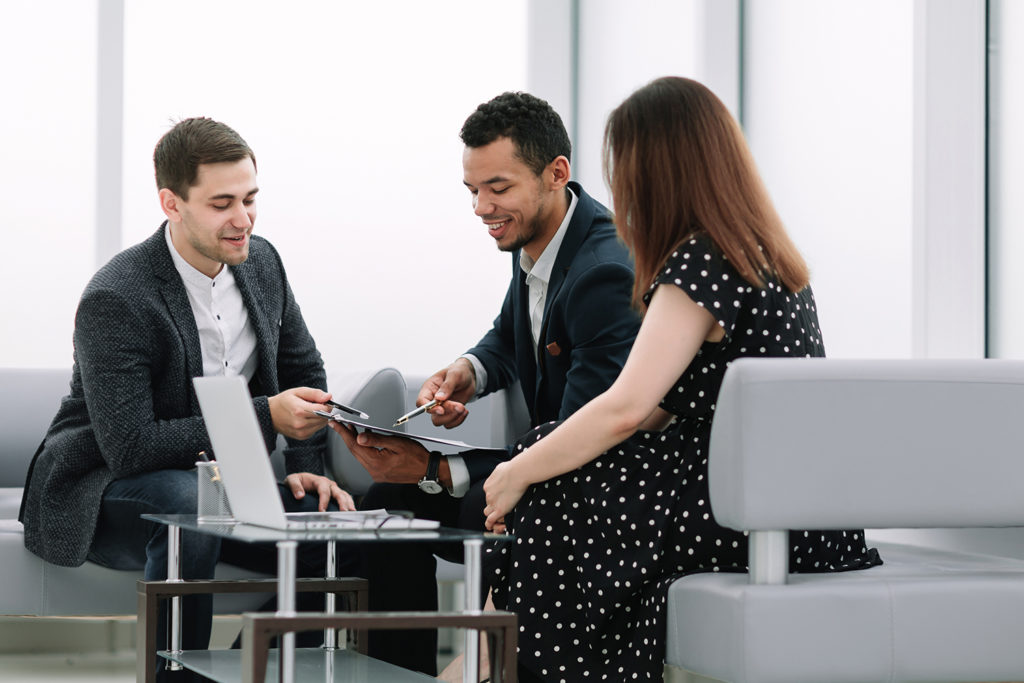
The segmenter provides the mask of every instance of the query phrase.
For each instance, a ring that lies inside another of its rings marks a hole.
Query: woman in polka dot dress
[[[805,263],[789,239],[761,183],[741,131],[721,102],[701,84],[681,78],[661,78],[636,91],[610,115],[605,134],[605,168],[612,191],[619,234],[632,251],[636,266],[635,302],[646,315],[630,356],[615,384],[563,423],[540,426],[521,440],[515,457],[499,466],[485,483],[487,527],[515,534],[514,542],[489,548],[485,562],[495,605],[519,615],[519,676],[526,681],[662,680],[667,586],[684,573],[746,570],[747,536],[716,524],[708,501],[707,452],[715,401],[728,363],[743,356],[823,356],[824,349]],[[880,564],[877,553],[865,546],[862,531],[791,532],[793,571],[838,571]]]

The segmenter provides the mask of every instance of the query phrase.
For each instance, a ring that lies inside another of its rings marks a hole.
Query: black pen
[[[368,419],[369,415],[363,412],[332,400],[327,400],[325,403],[339,409],[340,410],[357,416],[363,419]]]

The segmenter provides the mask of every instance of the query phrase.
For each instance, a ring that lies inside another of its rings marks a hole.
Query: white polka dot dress
[[[726,334],[720,343],[706,343],[660,406],[678,416],[663,432],[640,432],[581,468],[530,488],[507,519],[515,541],[488,548],[484,566],[497,608],[515,611],[519,620],[519,665],[524,677],[554,682],[662,680],[665,628],[664,612],[668,585],[684,573],[746,570],[747,542],[744,534],[718,526],[711,513],[707,483],[707,450],[714,404],[728,362],[741,356],[823,356],[824,352],[810,287],[794,295],[770,279],[762,289],[746,283],[705,237],[688,240],[670,257],[652,289],[665,283],[682,288],[695,302],[713,312]],[[790,532],[792,571],[838,571],[880,564],[877,552],[865,548],[862,531]],[[558,423],[539,426],[518,442],[520,450],[551,432]]]

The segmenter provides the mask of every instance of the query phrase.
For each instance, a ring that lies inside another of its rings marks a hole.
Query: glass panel
[[[640,3],[625,3],[614,0],[588,0],[579,3],[578,112],[578,127],[573,160],[573,175],[589,194],[610,206],[610,197],[603,181],[601,151],[605,124],[609,113],[636,89],[657,77],[674,75],[698,78],[699,53],[703,45],[699,29],[700,12],[696,0],[656,0]]]
[[[125,242],[132,245],[152,233],[163,219],[153,186],[152,146],[174,120],[202,114],[226,122],[246,138],[257,156],[260,174],[258,233],[268,237],[281,253],[299,303],[329,367],[345,370],[397,364],[432,372],[477,341],[497,313],[509,279],[509,256],[498,252],[472,212],[469,195],[462,183],[460,127],[477,105],[502,92],[526,88],[526,0],[502,3],[389,1],[354,3],[177,0],[173,2],[127,3],[125,58]]]
[[[0,208],[0,239],[3,243],[4,262],[0,274],[0,320],[4,321],[4,333],[0,335],[0,367],[71,367],[74,312],[82,289],[94,270],[96,145],[96,3],[65,0],[56,2],[12,4],[5,6],[0,24],[0,61],[3,65],[3,105],[0,109]]]
[[[768,3],[746,2],[744,102],[745,126],[752,150],[781,218],[809,263],[827,351],[832,356],[877,357],[907,357],[911,355],[911,273],[913,137],[913,3],[909,0],[830,0],[826,2],[779,0]]]

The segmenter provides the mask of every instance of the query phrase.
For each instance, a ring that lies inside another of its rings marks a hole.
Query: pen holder
[[[228,523],[234,521],[218,466],[216,462],[201,461],[196,463],[198,489],[197,518],[200,523]]]

